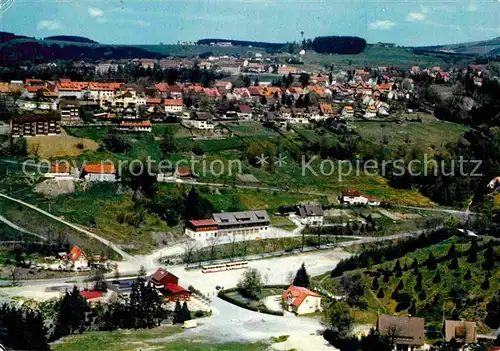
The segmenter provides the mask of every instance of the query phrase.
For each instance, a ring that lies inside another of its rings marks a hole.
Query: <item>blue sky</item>
[[[0,23],[0,30],[41,38],[52,35],[81,35],[102,43],[115,44],[142,44],[173,43],[178,41],[190,41],[210,37],[281,42],[301,39],[300,32],[304,31],[306,39],[321,35],[355,35],[363,37],[369,42],[391,42],[403,45],[425,45],[461,42],[488,39],[500,36],[500,0],[436,0],[432,1],[406,0],[309,0],[305,1],[291,0],[141,0],[2,0],[5,6],[5,2],[14,2],[3,14]]]

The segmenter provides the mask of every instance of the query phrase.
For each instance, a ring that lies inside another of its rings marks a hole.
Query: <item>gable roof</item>
[[[465,343],[473,343],[477,342],[477,331],[476,322],[462,321],[445,320],[444,325],[444,329],[445,341],[449,342],[454,338],[458,340],[464,340]]]
[[[181,99],[165,99],[164,105],[169,106],[183,106],[183,100]]]
[[[240,113],[251,113],[252,111],[251,107],[248,105],[240,105],[238,106]]]
[[[160,267],[156,271],[151,277],[151,280],[155,283],[161,284],[161,282],[165,277],[170,276],[171,276],[177,279],[178,281],[178,277],[169,272],[164,269]]]
[[[85,173],[104,174],[112,174],[116,173],[115,166],[111,164],[86,164],[83,169]]]
[[[424,336],[425,332],[424,325],[424,319],[422,318],[399,316],[395,316],[379,315],[377,322],[377,329],[382,335],[386,335],[389,333],[396,334],[395,343],[402,345],[424,345]]]
[[[333,108],[331,104],[320,104],[320,109],[323,114],[332,114],[334,113]]]
[[[99,291],[89,291],[85,290],[80,292],[80,296],[81,296],[87,300],[100,298],[104,295]]]
[[[189,290],[188,290],[177,284],[171,283],[167,283],[165,286],[166,290],[174,294],[182,292],[185,292],[190,293]]]
[[[192,225],[196,227],[203,226],[215,226],[218,224],[212,219],[202,219],[200,220],[191,220],[189,221]]]
[[[282,297],[283,300],[287,300],[290,295],[291,295],[293,299],[291,305],[298,308],[302,303],[308,296],[317,297],[321,297],[320,295],[304,287],[299,287],[291,285],[288,289],[283,292]]]
[[[320,205],[311,205],[310,204],[306,205],[298,206],[299,215],[303,218],[313,216],[323,216],[323,211]]]
[[[73,262],[75,262],[77,261],[79,257],[83,255],[84,258],[88,258],[87,257],[86,253],[82,250],[76,245],[75,245],[70,252],[67,257]]]

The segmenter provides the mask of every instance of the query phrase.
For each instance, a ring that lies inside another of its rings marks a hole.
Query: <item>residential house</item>
[[[219,227],[218,236],[250,235],[254,234],[257,235],[267,231],[270,224],[269,216],[266,211],[262,210],[260,211],[230,212],[213,214],[213,218]]]
[[[311,205],[301,205],[297,207],[297,213],[299,220],[302,224],[315,227],[319,227],[323,225],[324,218],[324,214],[321,205]]]
[[[157,106],[161,104],[162,100],[162,98],[154,98],[148,97],[145,102],[148,107],[151,106]]]
[[[311,82],[314,84],[316,84],[324,86],[328,86],[330,84],[329,77],[327,76],[323,76],[320,75],[316,76],[312,76],[311,78]]]
[[[63,259],[67,261],[71,265],[74,270],[80,270],[86,268],[88,268],[89,260],[88,262],[88,257],[87,255],[82,249],[75,245],[71,250],[69,254],[63,257]]]
[[[160,289],[164,287],[165,285],[169,283],[178,284],[179,278],[171,273],[162,268],[158,268],[156,271],[149,279],[155,286],[156,288]]]
[[[191,297],[191,292],[178,284],[178,277],[167,271],[162,268],[158,268],[157,270],[149,279],[159,291],[166,297],[165,300],[169,302],[182,301],[189,301]]]
[[[61,124],[65,125],[66,124],[78,123],[82,121],[80,117],[80,104],[78,100],[61,100],[59,104],[59,109],[61,116]]]
[[[477,327],[476,322],[462,321],[445,320],[444,325],[444,337],[446,342],[450,342],[454,338],[456,342],[466,344],[472,344],[477,343]]]
[[[118,67],[118,65],[113,63],[100,63],[96,65],[95,68],[96,73],[102,74],[106,74],[110,71],[117,71]]]
[[[213,116],[211,113],[203,112],[194,112],[192,115],[190,121],[189,119],[189,124],[191,124],[194,128],[199,129],[214,129]]]
[[[279,111],[280,115],[281,118],[286,119],[288,120],[292,118],[292,110],[290,108],[282,107],[281,107]]]
[[[146,120],[147,121],[129,121],[131,122],[122,121],[119,126],[119,129],[123,131],[130,132],[151,132],[152,130],[152,124],[150,121]]]
[[[283,292],[282,296],[282,300],[286,305],[289,312],[293,312],[298,315],[310,313],[318,312],[322,310],[321,303],[321,296],[315,292],[312,291],[304,287],[299,287],[291,285]]]
[[[331,118],[335,116],[336,114],[331,104],[326,104],[320,104],[319,107],[322,115],[324,119]]]
[[[304,95],[304,89],[299,87],[289,87],[285,92],[286,95],[288,96],[292,96],[294,100],[298,100],[300,96]]]
[[[308,124],[309,122],[309,120],[306,112],[307,112],[306,108],[291,108],[292,113],[292,117],[293,117],[291,121],[293,123]]]
[[[345,204],[356,205],[362,205],[379,206],[380,202],[356,190],[343,190],[342,193],[341,198],[341,202]]]
[[[193,220],[186,222],[185,229],[185,234],[193,239],[202,241],[205,240],[216,237],[218,232],[218,226],[214,219],[203,219],[201,220]]]
[[[347,105],[343,108],[342,113],[342,117],[347,118],[353,118],[354,116],[354,110],[352,106]]]
[[[22,136],[51,135],[56,135],[61,133],[61,118],[60,113],[33,114],[13,117],[11,121],[11,132],[13,137]]]
[[[238,116],[238,119],[249,120],[252,118],[252,108],[248,105],[239,105],[236,112]]]
[[[250,89],[244,88],[234,88],[231,94],[233,99],[240,101],[238,100],[246,99],[250,99],[251,97],[249,90]],[[258,94],[258,90],[257,88],[257,92]]]
[[[130,105],[121,110],[121,117],[125,120],[133,120],[140,119],[139,116],[138,109]]]
[[[216,100],[221,98],[221,94],[219,92],[216,88],[203,88],[203,93],[207,98],[212,100]]]
[[[75,82],[71,82],[69,83],[61,83],[57,84],[55,90],[58,94],[58,99],[67,98],[82,99],[83,97],[83,92],[84,90],[87,86],[87,84],[83,84]]]
[[[117,181],[116,176],[116,170],[114,164],[106,164],[100,163],[102,164],[85,164],[82,168],[81,176],[85,179],[90,182],[113,182]]]
[[[295,74],[297,73],[297,69],[296,67],[281,65],[278,69],[278,74],[282,75]]]
[[[182,99],[165,99],[164,103],[165,111],[165,112],[170,113],[182,113],[184,107],[184,103]]]
[[[422,346],[425,344],[425,334],[424,319],[420,318],[403,316],[395,316],[379,315],[377,321],[377,331],[382,335],[393,339],[399,350],[411,348],[409,349],[413,350]]]
[[[103,298],[103,293],[99,291],[94,291],[84,290],[80,292],[80,296],[84,298],[85,300],[90,301],[90,300],[95,301],[101,301]]]
[[[328,118],[327,117],[321,113],[320,108],[311,105],[307,107],[307,113],[309,117],[310,120],[317,121],[324,119]]]
[[[48,178],[61,179],[66,179],[71,177],[71,173],[72,169],[69,163],[67,162],[59,162],[61,163],[56,163],[51,165],[49,172],[44,174],[44,177]]]
[[[377,108],[375,106],[371,105],[369,105],[365,111],[364,117],[367,118],[373,118],[377,116]]]
[[[475,76],[473,78],[474,85],[479,86],[477,87],[482,87],[483,83],[483,78]]]
[[[378,116],[382,117],[386,117],[390,115],[390,107],[387,103],[378,101],[380,102],[377,102],[376,106],[378,109]]]

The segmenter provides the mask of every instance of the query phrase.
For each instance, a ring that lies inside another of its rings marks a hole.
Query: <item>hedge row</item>
[[[222,290],[218,292],[218,297],[225,301],[226,301],[242,308],[243,308],[257,312],[273,315],[283,316],[283,312],[281,311],[276,311],[270,310],[266,308],[258,309],[238,300],[232,298],[226,295],[228,293],[238,291],[237,287],[232,289]],[[282,287],[280,286],[267,286],[272,288],[277,287]]]

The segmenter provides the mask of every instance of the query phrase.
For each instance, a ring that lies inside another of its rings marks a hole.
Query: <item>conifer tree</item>
[[[471,280],[472,278],[470,269],[469,269],[464,276],[464,280]]]
[[[305,263],[302,263],[301,267],[299,268],[293,281],[293,285],[295,286],[304,287],[309,287],[310,281],[305,267]]]
[[[419,297],[419,300],[423,301],[424,300],[427,298],[426,294],[425,289],[421,289],[423,290],[419,293],[418,299]]]
[[[484,281],[481,284],[481,289],[485,290],[489,290],[490,286],[489,279],[488,277],[485,277]]]
[[[430,252],[428,258],[426,262],[427,268],[430,270],[435,270],[437,267],[437,262],[435,257],[432,252]]]
[[[447,255],[448,258],[452,258],[455,257],[455,256],[457,252],[456,253],[456,248],[455,243],[452,243],[452,244],[449,249]]]
[[[191,314],[188,308],[187,302],[185,300],[182,306],[181,314],[182,318],[182,322],[184,322],[192,319],[191,316]]]
[[[454,256],[451,260],[451,261],[448,267],[449,267],[450,270],[453,270],[458,269],[458,260],[456,256]]]
[[[372,282],[372,290],[374,290],[374,291],[379,289],[379,284],[377,276],[376,278],[375,276]]]
[[[402,271],[399,259],[396,262],[395,266],[393,270],[394,273],[397,278],[398,276],[398,278],[402,276]]]
[[[177,300],[175,305],[173,317],[173,324],[182,323],[182,308],[180,302]]]
[[[396,290],[402,290],[404,289],[404,285],[403,280],[400,280],[397,286]]]
[[[377,294],[377,298],[384,298],[385,294],[384,295],[384,290],[381,288],[380,288]]]
[[[438,270],[437,270],[434,277],[433,278],[433,283],[437,283],[441,281],[440,271]]]

